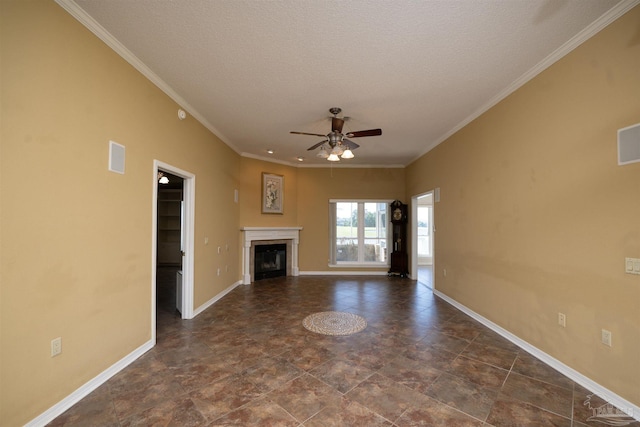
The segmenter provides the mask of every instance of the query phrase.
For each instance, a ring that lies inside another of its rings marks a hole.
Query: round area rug
[[[366,320],[362,317],[351,313],[330,311],[315,313],[310,315],[305,318],[302,323],[305,328],[313,332],[326,335],[348,335],[356,333],[366,328],[367,324]]]

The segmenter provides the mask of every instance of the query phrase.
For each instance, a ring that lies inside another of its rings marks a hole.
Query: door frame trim
[[[182,264],[183,278],[182,301],[181,313],[183,319],[191,319],[194,315],[194,241],[195,219],[195,175],[189,172],[155,159],[153,163],[152,226],[152,302],[152,338],[155,346],[156,332],[156,291],[157,247],[157,240],[158,226],[157,222],[158,204],[158,172],[161,170],[183,178],[184,228],[181,232],[184,237],[184,256]]]
[[[418,222],[417,218],[418,202],[418,198],[432,194],[434,198],[434,202],[432,206],[432,216],[435,217],[435,190],[430,190],[411,197],[410,215],[411,229],[411,262],[410,277],[416,281],[418,278],[418,263],[417,246]],[[434,219],[431,225],[431,237],[433,241],[432,246],[433,251],[432,256],[432,272],[433,270],[432,283],[433,288],[435,291],[435,219]]]

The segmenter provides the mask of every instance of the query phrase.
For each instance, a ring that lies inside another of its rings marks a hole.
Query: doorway
[[[177,316],[181,316],[183,310],[182,303],[182,294],[183,280],[182,265],[184,249],[183,223],[184,219],[184,206],[183,193],[184,179],[161,169],[158,173],[157,208],[156,274],[156,323],[159,330],[163,324],[170,324]]]
[[[188,172],[156,160],[154,166],[152,269],[152,335],[155,342],[158,324],[179,317],[183,319],[193,318],[193,258],[194,236],[195,176]]]
[[[435,229],[433,221],[434,197],[433,191],[412,197],[412,267],[411,276],[421,283],[432,289],[433,289],[433,284],[434,244],[433,233]]]

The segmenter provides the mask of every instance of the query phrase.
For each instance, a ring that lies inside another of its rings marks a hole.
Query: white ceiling
[[[330,132],[329,107],[341,107],[346,120],[344,132],[382,127],[382,136],[352,139],[362,146],[354,152],[356,159],[340,161],[341,165],[406,166],[633,6],[638,0],[344,0],[340,1],[316,0],[56,0],[153,81],[194,117],[243,155],[305,166],[329,164],[306,149],[323,139],[318,137],[288,134],[291,130],[323,134]],[[306,159],[301,163],[295,162],[298,155]],[[268,148],[275,150],[273,156],[266,153]]]

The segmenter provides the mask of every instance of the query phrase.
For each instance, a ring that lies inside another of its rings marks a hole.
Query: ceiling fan
[[[382,129],[374,129],[351,132],[344,134],[342,132],[343,126],[346,118],[336,117],[342,112],[341,108],[333,107],[328,110],[334,116],[331,117],[332,123],[331,132],[325,135],[320,134],[294,131],[289,132],[293,134],[317,136],[325,138],[324,140],[308,148],[308,151],[321,147],[318,157],[325,158],[330,161],[339,161],[340,157],[345,159],[354,158],[352,151],[360,146],[347,138],[353,138],[373,136],[378,136],[382,134]]]

